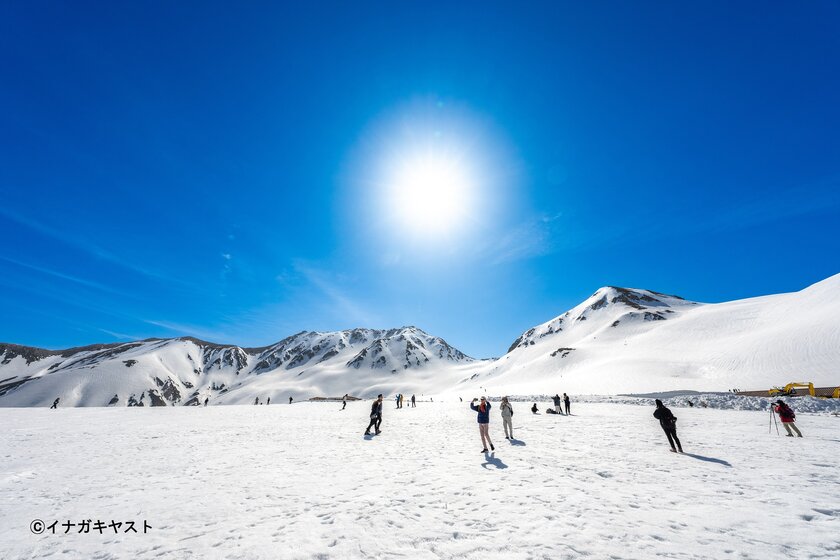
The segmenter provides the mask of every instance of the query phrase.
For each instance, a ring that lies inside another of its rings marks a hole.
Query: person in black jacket
[[[370,423],[366,429],[364,435],[371,435],[370,430],[371,426],[375,428],[375,434],[380,435],[380,427],[382,419],[383,394],[379,394],[376,400],[373,401],[371,409],[370,419]]]
[[[683,452],[680,441],[677,436],[676,429],[676,421],[677,419],[669,409],[663,405],[662,401],[658,399],[655,399],[656,409],[653,414],[654,417],[658,419],[662,428],[665,432],[671,447],[671,452]]]

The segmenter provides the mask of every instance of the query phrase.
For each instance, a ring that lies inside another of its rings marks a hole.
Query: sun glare
[[[418,235],[442,235],[457,230],[467,218],[474,188],[471,178],[463,163],[439,154],[406,159],[394,168],[394,176],[387,182],[391,210],[397,223],[411,233]]]

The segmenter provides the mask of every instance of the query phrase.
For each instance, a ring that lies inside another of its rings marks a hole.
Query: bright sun
[[[463,163],[440,154],[428,154],[421,156],[405,159],[393,168],[392,177],[387,182],[387,190],[390,201],[389,205],[397,224],[412,234],[428,236],[437,236],[449,233],[461,228],[468,217],[474,186],[470,174]]]

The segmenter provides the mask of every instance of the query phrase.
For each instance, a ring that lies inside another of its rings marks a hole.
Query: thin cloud
[[[495,265],[529,259],[546,255],[554,251],[557,226],[561,215],[560,213],[553,215],[541,215],[524,222],[509,230],[483,247],[482,253],[491,257],[490,262]]]
[[[0,260],[10,263],[19,267],[24,268],[57,278],[115,295],[126,297],[134,297],[133,294],[121,291],[109,286],[93,281],[77,277],[43,267],[20,261],[6,257],[0,255]]]
[[[35,231],[45,236],[102,260],[140,274],[152,279],[191,288],[189,283],[146,268],[127,261],[88,240],[57,229],[27,217],[14,213],[0,207],[0,215],[20,225]]]
[[[301,263],[295,263],[294,267],[295,271],[327,298],[333,306],[335,315],[341,317],[344,321],[351,320],[363,325],[377,324],[377,319],[362,306],[338,288],[338,281],[326,278],[323,273]]]

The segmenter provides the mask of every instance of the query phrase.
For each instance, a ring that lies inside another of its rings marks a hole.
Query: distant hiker
[[[347,397],[346,393],[345,395],[342,399],[342,401],[343,405],[341,410],[343,410],[346,408],[347,400],[346,402]]]
[[[375,427],[375,434],[378,435],[381,433],[379,428],[382,420],[382,410],[383,398],[382,394],[379,394],[372,404],[370,416],[370,422],[363,435],[371,435],[369,431],[371,427]]]
[[[58,404],[60,400],[60,398],[56,398],[53,403],[50,409],[57,409]]]
[[[463,401],[462,397],[459,397],[460,402],[464,402]]]
[[[565,393],[564,394],[565,412],[567,416],[570,415],[570,400],[569,396]]]
[[[398,409],[400,408],[400,396],[398,393],[395,397],[395,402],[397,410]]]
[[[270,405],[270,400],[271,400],[269,396],[267,399],[266,405]]]
[[[471,401],[470,408],[478,413],[477,418],[483,448],[481,452],[486,454],[488,445],[488,443],[491,450],[495,450],[495,449],[489,436],[489,413],[491,406],[489,402],[482,396],[478,405],[474,404],[480,400],[475,398]]]
[[[291,395],[289,398],[289,404],[291,405],[293,401],[293,397]]]
[[[694,407],[694,403],[693,402],[689,400],[688,403],[689,407]]]
[[[654,417],[658,419],[662,428],[665,432],[671,447],[672,452],[683,452],[680,441],[677,436],[676,431],[676,421],[677,419],[668,408],[664,406],[661,400],[655,399],[656,409],[653,414]]]
[[[254,405],[259,405],[259,398],[257,397],[255,397],[255,400]]]
[[[505,434],[506,439],[513,440],[513,433],[512,420],[513,410],[507,396],[502,398],[500,409],[503,422],[503,426],[506,436]]]
[[[204,404],[205,408],[207,406],[209,401],[209,397],[207,397],[208,398],[205,398]]]
[[[796,426],[794,422],[795,420],[795,412],[786,404],[781,400],[776,401],[775,412],[778,413],[780,419],[787,433],[787,437],[794,437],[791,429],[796,432],[798,437],[803,437],[800,431]]]
[[[533,405],[531,408],[532,413],[534,414],[538,414],[538,410],[537,403],[533,403]]]
[[[411,407],[416,407],[416,401],[414,393],[411,397]]]
[[[557,414],[561,414],[561,399],[559,395],[560,394],[554,394],[556,395],[552,398],[555,408],[555,413]]]

